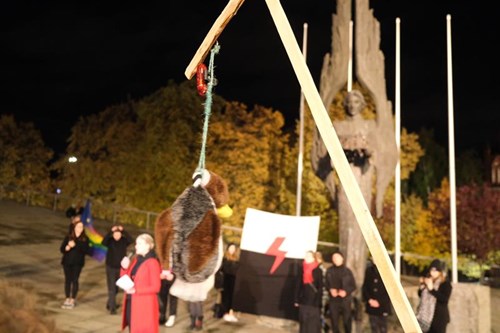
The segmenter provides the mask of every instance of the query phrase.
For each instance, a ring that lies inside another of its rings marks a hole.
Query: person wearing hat
[[[420,278],[420,285],[418,293],[420,297],[420,303],[417,309],[417,319],[423,332],[434,333],[445,333],[448,324],[450,320],[448,305],[452,290],[452,286],[447,277],[446,263],[436,259],[431,262],[426,276]]]

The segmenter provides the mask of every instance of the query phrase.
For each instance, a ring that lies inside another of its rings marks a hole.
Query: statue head
[[[365,107],[366,103],[363,95],[360,91],[356,90],[351,90],[347,95],[344,100],[344,107],[348,115],[352,117],[357,115],[361,113]]]

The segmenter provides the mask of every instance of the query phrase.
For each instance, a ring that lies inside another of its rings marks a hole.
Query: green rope
[[[208,127],[209,119],[211,114],[212,100],[212,91],[213,87],[216,83],[214,75],[214,59],[215,55],[219,52],[220,46],[218,42],[217,42],[211,50],[208,72],[209,76],[209,81],[207,87],[206,100],[204,106],[204,116],[205,114],[203,130],[202,144],[198,166],[196,170],[195,174],[202,174],[205,167],[206,144],[208,132]]]

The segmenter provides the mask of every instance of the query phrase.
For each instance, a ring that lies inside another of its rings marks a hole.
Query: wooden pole
[[[237,11],[241,6],[245,0],[230,0],[213,25],[195,54],[185,71],[185,76],[190,80],[196,72],[198,65],[203,62],[213,45],[231,19],[236,15]]]
[[[302,185],[303,163],[304,131],[304,95],[301,89],[300,104],[299,143],[298,169],[297,174],[297,182],[296,205],[296,216],[301,216]],[[303,29],[303,39],[302,52],[305,61],[307,58],[307,42],[308,24],[304,22]]]
[[[449,157],[450,199],[450,221],[451,243],[452,265],[452,283],[458,283],[457,258],[457,241],[456,218],[456,191],[455,168],[454,123],[453,87],[452,70],[452,59],[451,36],[451,15],[446,15],[447,29],[447,68],[448,90],[448,123],[449,145]]]
[[[397,277],[393,266],[358,184],[352,172],[337,135],[323,103],[295,38],[293,32],[279,0],[265,0],[302,89],[306,98],[316,124],[337,172],[355,215],[368,247],[378,268],[401,324],[406,333],[421,332],[412,308]]]
[[[401,131],[400,86],[400,19],[396,17],[396,57],[395,104],[395,134],[398,153],[398,158],[395,173],[395,256],[394,260],[395,264],[395,268],[398,279],[400,279],[401,271],[401,248],[400,244],[401,232],[401,166],[400,162],[401,158],[401,151],[400,147],[401,143]]]
[[[349,25],[349,50],[348,71],[348,79],[347,90],[349,93],[352,89],[353,73],[353,22],[354,21],[350,20]]]

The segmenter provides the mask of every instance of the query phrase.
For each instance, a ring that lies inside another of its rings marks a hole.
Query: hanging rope
[[[202,144],[198,166],[195,172],[195,175],[202,175],[203,171],[205,167],[206,143],[208,134],[208,127],[209,119],[211,114],[212,100],[212,92],[213,86],[217,84],[214,74],[214,61],[215,55],[220,51],[220,46],[218,42],[216,43],[210,52],[210,56],[208,72],[208,85],[206,95],[206,100],[204,104],[204,122],[203,129]]]

